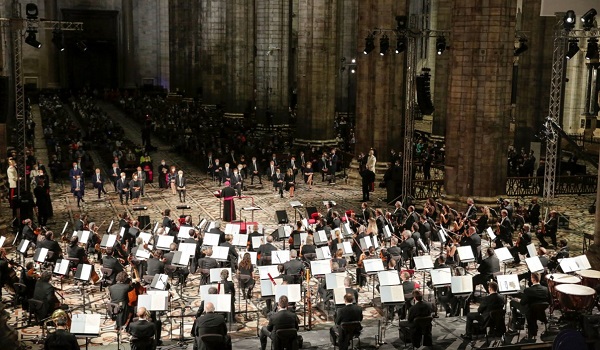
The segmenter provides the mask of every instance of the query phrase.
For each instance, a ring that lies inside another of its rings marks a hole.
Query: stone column
[[[387,161],[390,148],[401,149],[402,139],[402,129],[404,113],[405,89],[404,85],[405,59],[405,54],[395,54],[396,38],[392,32],[385,32],[390,40],[390,49],[388,54],[384,56],[379,55],[379,40],[383,33],[376,33],[375,38],[375,49],[368,55],[363,54],[366,36],[377,28],[396,28],[395,15],[406,15],[409,1],[403,0],[360,0],[358,11],[358,46],[357,67],[356,146],[355,152],[367,152],[372,146],[377,152],[378,161]]]
[[[254,105],[254,32],[255,25],[254,20],[254,0],[227,0],[226,52],[227,72],[225,86],[225,108],[226,112],[237,113],[252,112]]]
[[[178,91],[189,97],[195,97],[201,85],[203,78],[201,74],[200,61],[200,41],[202,37],[200,33],[202,28],[200,15],[201,5],[199,1],[179,0],[169,0],[169,28],[168,32],[169,40],[169,48],[168,61],[169,62],[170,91]]]
[[[255,65],[257,122],[266,124],[266,114],[269,110],[273,115],[273,120],[276,124],[287,119],[288,114],[290,90],[288,65],[291,29],[290,6],[291,2],[282,0],[260,0],[255,2],[255,22],[256,50]]]
[[[295,143],[303,145],[309,144],[335,144],[334,124],[335,110],[336,74],[340,71],[336,51],[337,34],[336,30],[337,0],[300,0],[298,14],[301,25],[298,35],[298,96],[297,129]]]
[[[230,1],[218,0],[201,0],[200,23],[201,27],[200,36],[200,60],[196,63],[200,65],[201,77],[201,87],[202,99],[204,104],[223,104],[225,101],[225,92],[224,87],[227,68],[226,57],[225,53],[227,44],[226,37],[226,3]]]
[[[45,46],[46,50],[47,63],[46,78],[46,87],[53,89],[60,88],[59,74],[58,74],[60,62],[59,57],[60,52],[57,50],[55,45],[48,39]],[[57,0],[45,0],[44,4],[45,12],[45,19],[50,20],[58,20],[58,15]],[[53,35],[52,31],[46,31],[45,36],[53,39]]]
[[[354,114],[356,102],[356,75],[351,73],[352,65],[351,60],[357,58],[357,22],[358,0],[338,0],[337,28],[338,38],[337,38],[339,65],[340,70],[336,77],[336,112]]]
[[[447,106],[446,102],[448,98],[448,85],[449,81],[447,73],[451,64],[450,56],[447,50],[443,55],[437,55],[435,49],[435,38],[431,38],[428,42],[430,48],[433,52],[429,52],[430,57],[434,57],[435,61],[434,68],[431,73],[432,77],[431,85],[432,89],[432,96],[435,109],[433,120],[432,133],[436,135],[444,135],[446,130],[446,125]],[[452,21],[452,8],[453,0],[441,0],[432,2],[432,28],[438,30],[445,30],[450,28]],[[446,37],[447,41],[451,38]]]
[[[451,62],[448,87],[445,172],[444,185],[448,195],[463,196],[493,197],[505,192],[507,161],[505,154],[512,140],[506,136],[509,130],[510,103],[516,7],[516,1],[492,0],[486,1],[474,0],[454,1],[449,54]]]
[[[123,77],[123,88],[135,88],[136,86],[135,76],[136,70],[135,64],[134,49],[133,16],[133,0],[122,0],[121,12],[122,20],[122,59],[123,63],[122,67]]]

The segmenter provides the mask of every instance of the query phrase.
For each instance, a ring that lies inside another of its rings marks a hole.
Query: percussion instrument
[[[580,284],[581,280],[578,277],[566,274],[559,273],[550,274],[546,275],[547,282],[549,291],[552,297],[556,298],[555,290],[557,285],[564,284]]]
[[[591,309],[595,304],[595,290],[589,287],[575,284],[563,284],[555,286],[558,301],[563,312],[573,311],[575,312],[592,310]]]
[[[593,288],[599,285],[600,285],[600,271],[594,270],[579,270],[581,271],[576,271],[576,273],[581,279],[581,284],[585,286]]]

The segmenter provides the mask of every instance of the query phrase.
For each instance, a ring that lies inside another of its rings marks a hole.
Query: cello
[[[146,294],[146,288],[144,288],[141,284],[139,275],[136,268],[134,266],[133,271],[135,282],[131,283],[133,288],[128,292],[128,306],[133,307],[137,306],[138,296],[142,294]]]

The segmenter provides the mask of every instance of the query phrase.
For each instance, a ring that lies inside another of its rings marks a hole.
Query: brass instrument
[[[67,330],[71,328],[71,318],[68,313],[64,311],[65,310],[59,308],[52,313],[51,318],[46,322],[53,322],[56,327],[58,324],[58,319],[62,319],[66,320],[67,325],[66,323]]]

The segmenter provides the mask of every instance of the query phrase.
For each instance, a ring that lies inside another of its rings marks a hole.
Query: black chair
[[[473,333],[476,335],[485,334],[486,339],[486,343],[490,344],[490,339],[501,341],[496,345],[500,346],[503,340],[506,332],[505,317],[505,309],[498,309],[490,312],[488,319],[483,324],[479,324],[475,319],[474,325],[474,329],[478,332]]]
[[[201,279],[200,280],[200,285],[205,285],[209,283],[210,279],[210,270],[208,269],[200,268]]]
[[[131,350],[155,350],[156,348],[156,342],[153,337],[148,337],[150,338],[131,338],[130,342]]]
[[[27,287],[25,284],[19,283],[14,283],[13,285],[15,292],[15,302],[14,306],[22,305],[22,309],[24,310],[28,309],[27,292]]]
[[[220,334],[205,334],[198,337],[200,338],[200,342],[204,344],[204,345],[207,350],[222,350],[226,348],[226,340],[224,336]]]
[[[105,304],[106,308],[107,316],[112,320],[116,322],[115,325],[115,329],[119,329],[123,326],[123,322],[122,315],[123,309],[121,305],[118,303],[108,302]]]
[[[307,261],[312,261],[316,260],[317,256],[316,253],[307,253],[303,255],[303,258]]]
[[[549,303],[545,302],[541,303],[536,303],[529,306],[527,318],[528,328],[528,333],[529,337],[537,337],[537,322],[539,321],[543,323],[545,327],[545,331],[547,331],[547,327],[548,321],[546,313],[546,309],[549,307]],[[535,334],[531,334],[533,333],[532,329],[535,328]]]
[[[102,280],[100,284],[100,289],[102,292],[103,288],[105,288],[113,284],[112,279],[113,270],[109,268],[102,267],[101,270],[102,276],[103,274]]]
[[[179,267],[172,265],[165,265],[164,269],[164,273],[172,280],[176,274],[177,268]]]
[[[357,339],[358,341],[358,347],[360,350],[361,346],[360,337],[362,329],[362,325],[360,321],[355,321],[351,322],[344,322],[340,324],[341,329],[341,333],[338,339],[339,343],[342,343],[342,341],[349,342],[350,344],[350,348],[353,349],[354,347],[354,340]],[[335,343],[334,346],[335,349]]]
[[[275,334],[272,338],[271,347],[272,350],[296,350],[299,348],[297,340],[298,335],[296,329],[280,329],[275,332]]]
[[[29,314],[28,323],[31,324],[32,317],[34,320],[36,325],[38,323],[45,318],[46,315],[43,314],[44,308],[44,302],[40,300],[34,299],[29,299],[28,302],[28,306],[29,306],[28,310]],[[43,325],[41,325],[43,330],[44,329]]]
[[[425,317],[418,317],[413,320],[412,334],[411,335],[412,340],[412,344],[414,348],[419,348],[422,344],[426,346],[432,346],[432,326],[433,316],[427,316]]]

